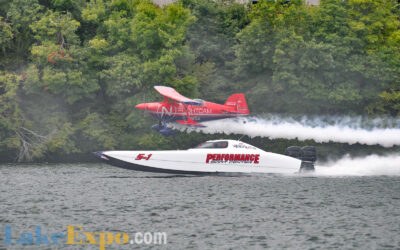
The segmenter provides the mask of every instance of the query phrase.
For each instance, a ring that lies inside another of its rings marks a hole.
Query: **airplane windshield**
[[[219,141],[217,142],[206,142],[202,143],[195,147],[196,148],[227,148],[228,146],[228,142],[226,141]]]
[[[199,106],[204,106],[204,100],[198,99],[192,99],[196,102],[199,103]]]

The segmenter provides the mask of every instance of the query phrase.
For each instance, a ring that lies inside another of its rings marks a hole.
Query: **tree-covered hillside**
[[[397,0],[321,0],[320,6],[307,6],[302,0],[262,0],[255,4],[241,4],[228,0],[181,0],[175,4],[159,7],[146,0],[12,0],[0,2],[0,153],[2,161],[24,161],[64,159],[60,156],[76,156],[103,149],[150,149],[184,148],[216,136],[194,133],[165,138],[151,130],[150,126],[156,122],[134,108],[137,103],[162,100],[152,88],[155,84],[170,86],[185,95],[223,103],[229,95],[238,92],[245,92],[252,114],[267,112],[290,114],[381,115],[399,116],[400,108],[400,6]],[[288,143],[280,140],[275,141],[256,139],[257,144],[275,144],[281,150]]]

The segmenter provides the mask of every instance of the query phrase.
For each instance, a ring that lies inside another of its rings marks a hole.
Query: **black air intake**
[[[314,171],[314,163],[317,159],[317,153],[315,147],[311,146],[297,147],[299,146],[291,146],[286,149],[286,150],[285,154],[291,157],[296,158],[302,161],[301,166],[299,172],[310,172]]]
[[[315,147],[311,146],[306,146],[302,147],[296,146],[291,146],[286,149],[285,154],[291,157],[293,157],[299,159],[303,161],[314,162],[317,160],[317,153]]]
[[[301,148],[298,146],[291,146],[286,149],[285,154],[289,156],[294,158],[301,159]]]
[[[301,148],[301,159],[302,161],[315,162],[317,159],[317,153],[315,147],[311,146],[305,146]]]

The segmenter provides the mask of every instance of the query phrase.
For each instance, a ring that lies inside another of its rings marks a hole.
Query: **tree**
[[[44,8],[39,4],[38,0],[30,0],[26,1],[22,0],[13,0],[10,4],[7,13],[7,19],[11,24],[13,35],[13,42],[11,43],[10,54],[12,53],[20,59],[18,60],[14,59],[14,61],[22,62],[26,62],[29,53],[29,49],[33,42],[33,34],[29,26],[30,24],[34,23],[41,18],[42,13]]]
[[[54,94],[61,95],[71,104],[86,97],[94,97],[93,93],[99,88],[96,76],[90,70],[87,62],[89,54],[87,48],[81,48],[79,39],[76,33],[80,23],[72,18],[70,14],[63,14],[49,10],[41,19],[30,26],[35,35],[38,45],[33,46],[31,52],[34,59],[28,70],[28,80],[26,85],[24,86],[26,91],[48,91]]]

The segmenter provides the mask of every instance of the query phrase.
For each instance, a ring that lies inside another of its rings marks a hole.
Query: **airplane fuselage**
[[[234,111],[233,108],[222,105],[209,102],[204,102],[204,105],[199,106],[189,105],[185,105],[181,103],[169,102],[168,103],[162,102],[157,102],[153,103],[144,103],[137,106],[137,108],[144,110],[159,120],[167,122],[174,122],[178,120],[185,120],[189,114],[191,120],[199,122],[215,120],[236,117],[241,116],[246,114],[239,113]]]
[[[155,90],[164,96],[164,102],[142,103],[135,106],[135,107],[148,113],[158,119],[161,122],[152,126],[153,129],[164,135],[172,135],[178,133],[167,127],[165,123],[171,123],[175,122],[186,126],[199,128],[200,127],[206,127],[201,122],[235,117],[249,115],[249,110],[243,93],[238,93],[231,95],[223,105],[205,101],[200,99],[190,99],[181,95],[177,91],[170,87],[162,86],[154,86]]]

